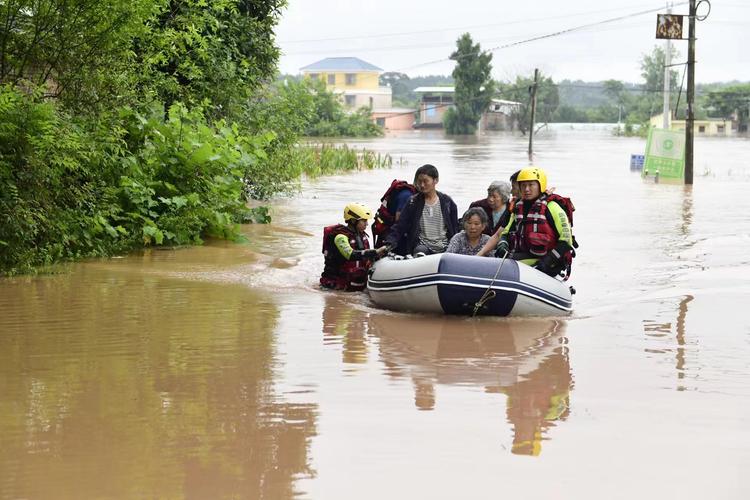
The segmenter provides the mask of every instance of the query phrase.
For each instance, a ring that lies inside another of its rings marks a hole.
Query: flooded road
[[[750,317],[750,214],[746,194],[750,189],[750,140],[698,138],[694,187],[646,184],[628,168],[629,154],[643,152],[645,140],[612,137],[606,129],[558,126],[535,139],[536,164],[548,171],[549,184],[575,201],[575,235],[581,245],[570,282],[577,288],[572,316],[553,319],[456,318],[399,314],[376,309],[365,295],[318,291],[322,227],[339,221],[344,204],[354,200],[375,207],[392,178],[410,179],[418,166],[432,162],[441,172],[438,189],[452,195],[461,212],[494,181],[526,165],[526,138],[495,133],[469,139],[448,139],[439,132],[414,132],[354,143],[404,160],[392,169],[329,177],[305,183],[301,195],[273,201],[273,225],[245,227],[249,245],[220,242],[173,251],[160,250],[60,267],[60,274],[0,280],[0,498],[61,499],[104,498],[498,498],[617,498],[744,499],[750,495]]]

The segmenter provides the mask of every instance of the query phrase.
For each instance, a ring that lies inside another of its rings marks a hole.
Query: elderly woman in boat
[[[489,236],[491,236],[496,233],[498,229],[505,227],[509,221],[511,213],[510,203],[511,193],[511,184],[506,181],[500,181],[496,180],[491,183],[487,189],[487,197],[470,203],[470,208],[479,207],[485,212],[488,221],[483,232]]]
[[[447,253],[454,253],[466,255],[476,255],[483,246],[490,240],[490,236],[484,233],[488,223],[488,219],[484,209],[477,207],[467,209],[462,218],[463,230],[453,236],[450,241],[446,250]]]

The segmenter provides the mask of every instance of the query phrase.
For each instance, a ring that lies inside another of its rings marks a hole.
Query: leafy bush
[[[0,90],[0,214],[0,269],[10,272],[28,271],[31,266],[47,264],[62,259],[109,253],[117,247],[120,233],[107,222],[108,181],[112,181],[111,156],[119,147],[117,132],[105,134],[95,127],[88,134],[81,124],[57,109],[54,105],[40,101],[40,94],[25,96],[4,85]]]
[[[204,235],[234,239],[239,237],[237,224],[251,215],[245,204],[245,186],[256,182],[257,167],[274,135],[247,136],[221,121],[209,126],[200,109],[189,110],[174,104],[165,120],[158,105],[146,116],[125,108],[114,114],[94,120],[73,119],[51,103],[41,101],[38,95],[27,96],[7,87],[0,88],[0,195],[0,270],[6,273],[28,272],[35,266],[88,256],[107,255],[141,245],[177,245],[201,242]]]
[[[237,126],[227,126],[222,120],[209,127],[201,110],[197,108],[190,111],[178,103],[170,108],[168,120],[164,120],[156,108],[148,118],[135,113],[123,113],[141,144],[140,148],[122,159],[123,175],[120,179],[117,194],[121,210],[117,215],[117,221],[143,238],[143,244],[177,244],[200,243],[203,235],[234,239],[240,235],[235,224],[242,221],[247,210],[243,196],[244,186],[252,179],[254,166],[266,155],[263,149],[273,135],[255,136],[242,135]]]

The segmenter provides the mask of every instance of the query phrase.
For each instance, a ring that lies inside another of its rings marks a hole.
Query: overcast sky
[[[326,57],[356,56],[387,71],[400,71],[412,76],[451,73],[454,63],[446,60],[454,48],[456,38],[466,31],[485,49],[503,46],[531,38],[653,9],[665,8],[666,2],[661,0],[480,0],[445,1],[426,0],[290,0],[277,29],[277,39],[282,51],[280,71],[296,75],[301,67]],[[493,51],[493,74],[496,79],[509,80],[520,74],[532,75],[535,67],[556,80],[571,79],[595,81],[613,78],[633,82],[641,81],[639,63],[642,55],[663,42],[655,39],[656,12],[630,17],[556,36]],[[750,0],[711,0],[711,13],[705,21],[697,23],[696,82],[708,82],[735,80],[750,81]],[[687,41],[676,41],[680,56],[675,62],[685,62],[687,53]],[[688,4],[675,1],[674,14],[687,14]],[[704,4],[699,10],[700,15],[707,10]],[[686,18],[684,24],[686,38],[688,22]]]

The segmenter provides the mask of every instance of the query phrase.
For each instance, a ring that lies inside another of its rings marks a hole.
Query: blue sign
[[[641,171],[643,168],[645,160],[645,155],[639,154],[631,154],[630,161],[630,170],[635,171]]]

